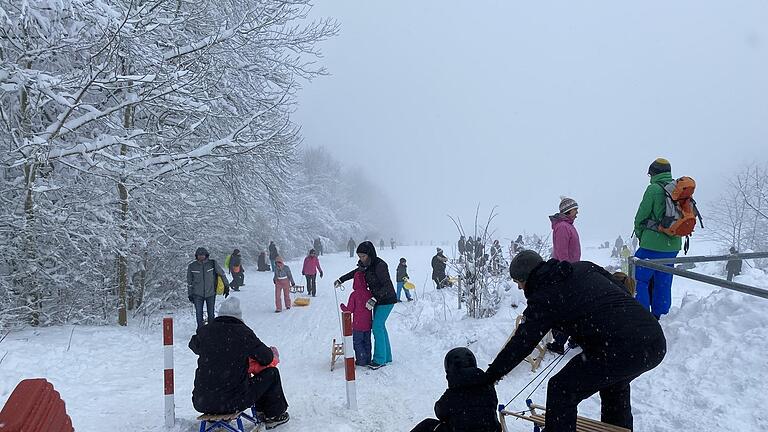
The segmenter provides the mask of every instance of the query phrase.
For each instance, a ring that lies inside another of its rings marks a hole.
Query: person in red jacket
[[[313,297],[316,297],[316,281],[317,273],[319,272],[321,279],[323,276],[323,272],[320,266],[319,259],[317,256],[315,249],[310,249],[307,257],[305,257],[303,265],[302,273],[305,277],[307,282],[307,293]]]
[[[371,359],[371,353],[372,347],[371,342],[372,316],[372,311],[367,308],[366,303],[373,297],[368,289],[364,271],[358,271],[354,273],[353,284],[353,291],[350,295],[347,304],[340,304],[341,311],[353,313],[352,327],[353,329],[353,345],[356,359],[355,364],[359,366],[369,366]]]

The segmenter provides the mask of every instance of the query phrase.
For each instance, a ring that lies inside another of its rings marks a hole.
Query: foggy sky
[[[398,208],[402,241],[454,238],[455,229],[446,215],[460,216],[468,226],[479,202],[484,216],[493,205],[498,205],[498,238],[511,238],[523,231],[546,234],[550,230],[547,216],[556,212],[560,194],[575,198],[581,206],[577,226],[583,240],[609,240],[631,234],[633,216],[648,181],[647,166],[659,155],[671,160],[674,176],[689,175],[698,180],[697,197],[704,215],[731,173],[747,162],[768,160],[768,1],[523,2],[495,1],[401,1],[317,0],[312,16],[336,18],[342,26],[339,36],[321,44],[323,63],[332,75],[305,84],[294,119],[301,125],[306,146],[324,145],[345,164],[364,168]]]

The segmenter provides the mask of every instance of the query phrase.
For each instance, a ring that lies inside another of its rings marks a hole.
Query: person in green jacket
[[[640,241],[640,245],[635,254],[635,258],[648,259],[673,258],[677,256],[682,246],[682,237],[668,235],[651,228],[662,220],[666,207],[666,195],[663,186],[673,181],[671,173],[671,164],[666,159],[658,158],[649,166],[650,185],[647,187],[637,211],[634,221],[635,234]],[[669,311],[671,304],[671,294],[672,274],[637,266],[635,272],[635,276],[637,283],[637,291],[636,298],[641,304],[650,309],[654,316],[658,319]]]

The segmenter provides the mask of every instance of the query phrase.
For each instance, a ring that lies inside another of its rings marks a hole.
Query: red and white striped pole
[[[166,427],[173,427],[175,422],[174,384],[173,353],[173,318],[167,317],[163,319],[163,333],[164,355],[164,384],[165,412],[165,423]]]
[[[355,377],[355,365],[352,330],[352,312],[343,312],[342,315],[343,326],[345,366],[346,391],[347,397],[347,407],[353,410],[357,410],[356,388]]]

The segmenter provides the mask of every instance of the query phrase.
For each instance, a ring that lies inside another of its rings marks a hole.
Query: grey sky
[[[647,182],[647,167],[657,155],[670,159],[674,176],[689,175],[698,181],[697,197],[704,207],[717,196],[729,173],[745,163],[768,158],[768,1],[522,2],[496,1],[405,1],[317,0],[312,15],[337,18],[341,25],[340,36],[322,44],[324,63],[332,75],[307,84],[301,93],[295,119],[302,125],[306,145],[326,145],[343,163],[364,168],[397,205],[402,229],[398,235],[405,240],[453,238],[454,229],[446,214],[458,215],[468,223],[478,202],[487,210],[497,203],[499,237],[513,237],[520,231],[548,233],[548,215],[556,211],[560,195],[569,195],[580,203],[578,227],[584,240],[606,240],[631,233],[634,213]]]

